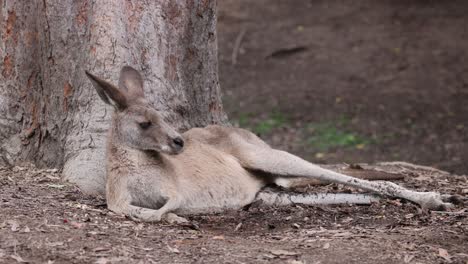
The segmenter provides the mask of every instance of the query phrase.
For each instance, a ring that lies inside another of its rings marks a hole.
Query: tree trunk
[[[116,83],[120,69],[125,64],[140,70],[145,79],[145,93],[150,102],[176,127],[181,130],[196,126],[227,122],[221,104],[217,71],[216,0],[159,0],[143,1],[105,0],[56,0],[30,1],[0,0],[0,110],[0,162],[12,164],[25,161],[32,161],[40,166],[62,168],[65,179],[75,182],[87,193],[95,194],[104,192],[105,156],[104,152],[107,130],[113,110],[100,101],[84,73],[85,69]]]

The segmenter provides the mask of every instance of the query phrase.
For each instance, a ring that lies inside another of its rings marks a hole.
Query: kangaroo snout
[[[184,142],[182,138],[181,137],[177,137],[173,139],[173,143],[181,148],[183,148],[184,144]]]
[[[182,152],[183,151],[184,143],[185,143],[182,137],[181,136],[177,136],[177,137],[172,138],[171,143],[170,142],[171,147],[174,151],[174,154],[178,154]]]

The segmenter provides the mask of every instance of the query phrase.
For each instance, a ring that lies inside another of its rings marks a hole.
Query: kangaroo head
[[[145,100],[143,86],[143,80],[140,74],[134,68],[125,65],[121,70],[119,82],[119,88],[108,82],[86,71],[87,75],[91,81],[101,99],[106,103],[115,106],[115,113],[113,121],[113,132],[120,143],[132,148],[143,150],[150,150],[170,154],[177,154],[183,151],[184,142],[180,134],[175,131],[175,129],[165,122],[160,114]]]

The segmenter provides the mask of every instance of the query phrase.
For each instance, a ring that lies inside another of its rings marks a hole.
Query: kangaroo
[[[397,197],[408,200],[430,210],[442,210],[453,206],[448,201],[449,195],[441,195],[435,192],[415,192],[388,181],[370,181],[349,176],[319,167],[287,152],[272,148],[253,133],[240,128],[212,125],[202,128],[193,128],[181,134],[163,120],[162,116],[145,99],[142,76],[132,67],[124,66],[121,71],[118,87],[86,71],[88,76],[101,99],[115,108],[108,137],[107,154],[107,175],[106,196],[108,208],[117,213],[122,213],[133,219],[154,222],[164,219],[170,222],[183,222],[187,220],[179,215],[219,212],[224,210],[241,208],[257,200],[262,200],[268,203],[284,204],[293,202],[308,203],[307,195],[286,196],[282,194],[264,190],[265,186],[273,184],[288,187],[292,181],[302,178],[341,184],[372,192],[379,196]],[[353,202],[352,194],[349,201],[345,196],[345,202]],[[376,196],[363,197],[370,201]]]

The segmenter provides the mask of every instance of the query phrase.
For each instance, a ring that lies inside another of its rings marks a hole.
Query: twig
[[[448,172],[444,171],[434,168],[427,166],[413,164],[406,162],[398,161],[394,161],[396,162],[381,162],[377,164],[380,165],[386,165],[403,167],[408,168],[415,170],[422,170],[426,171],[435,172],[446,175],[451,174]]]
[[[244,36],[247,30],[245,29],[247,28],[243,28],[239,33],[237,37],[236,38],[233,49],[231,59],[232,65],[235,65],[237,62],[237,58],[239,51],[240,46]]]
[[[466,209],[461,209],[463,210],[453,212],[451,211],[432,211],[430,212],[434,214],[438,214],[455,215],[468,215],[468,213]]]

